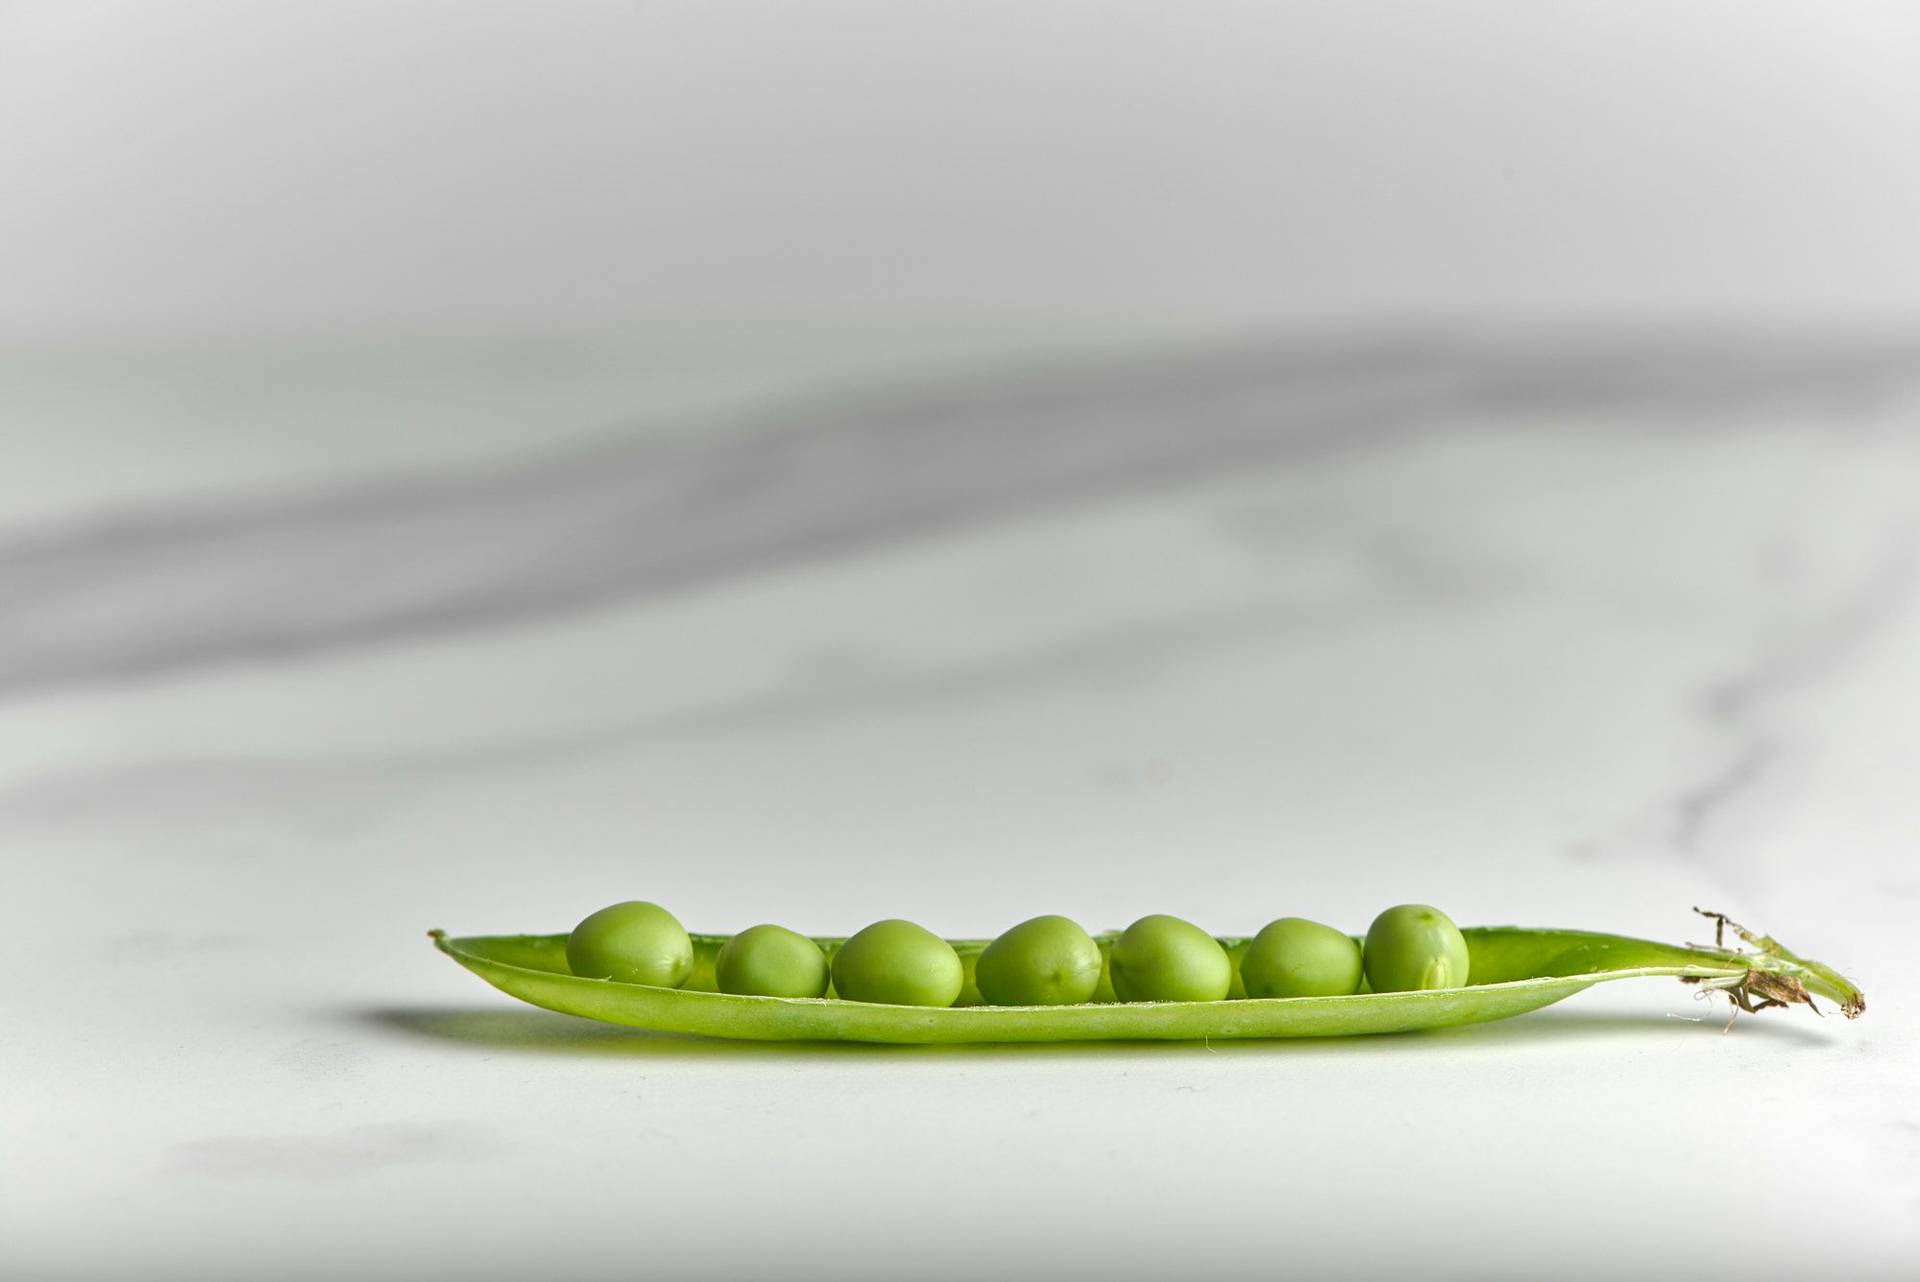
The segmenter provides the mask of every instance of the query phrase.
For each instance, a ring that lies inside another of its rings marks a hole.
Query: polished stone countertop
[[[531,341],[7,352],[0,374],[0,841],[8,871],[0,1011],[0,1271],[23,1277],[826,1276],[1105,1274],[1505,1277],[1896,1278],[1920,1262],[1920,1046],[1909,957],[1920,892],[1920,343],[1881,333],[1692,332],[1395,330],[1044,342],[1031,335],[818,335],[801,342]],[[1619,983],[1497,1026],[1338,1042],[954,1050],[740,1045],[634,1034],[516,1005],[430,951],[424,932],[560,931],[601,903],[639,896],[710,932],[771,920],[831,934],[889,915],[972,936],[1048,911],[1107,928],[1162,910],[1235,934],[1292,913],[1360,929],[1385,904],[1433,901],[1464,922],[1579,926],[1681,941],[1707,935],[1694,904],[1725,911],[1854,976],[1870,996],[1866,1016],[1742,1015],[1668,980]]]

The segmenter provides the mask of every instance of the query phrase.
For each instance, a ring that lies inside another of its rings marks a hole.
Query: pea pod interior
[[[567,970],[564,935],[450,937],[432,931],[436,947],[494,986],[536,1006],[611,1023],[664,1032],[767,1041],[814,1040],[912,1044],[1278,1038],[1392,1033],[1469,1024],[1519,1015],[1560,1001],[1600,982],[1664,975],[1727,989],[1744,1007],[1756,995],[1764,1004],[1807,1000],[1809,992],[1827,998],[1853,1016],[1865,1006],[1860,991],[1825,966],[1799,958],[1768,939],[1749,939],[1760,951],[1671,945],[1629,937],[1572,930],[1483,927],[1465,929],[1470,959],[1470,985],[1452,989],[1331,997],[1239,998],[1220,1001],[1113,1003],[1033,1007],[981,1005],[972,969],[985,940],[950,940],[967,968],[961,1004],[948,1008],[898,1006],[818,998],[778,998],[718,993],[714,986],[714,958],[728,936],[694,935],[695,966],[686,986],[676,989],[577,977]],[[830,956],[844,940],[815,937]],[[1104,955],[1117,935],[1095,936]],[[1221,938],[1230,951],[1244,941],[1236,937]]]

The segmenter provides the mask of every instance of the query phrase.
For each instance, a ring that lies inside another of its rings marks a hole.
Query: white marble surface
[[[0,1271],[12,1277],[595,1276],[1228,1275],[1508,1277],[1911,1277],[1920,1265],[1920,1048],[1909,954],[1920,891],[1920,341],[1894,333],[1681,333],[1614,331],[1251,335],[1215,344],[1090,341],[1009,363],[1034,343],[981,334],[716,346],[693,360],[643,335],[597,345],[285,349],[264,366],[234,348],[7,354],[0,370],[0,832],[8,891],[0,951]],[[1623,984],[1500,1026],[1361,1042],[962,1051],[743,1047],[634,1035],[517,1006],[429,951],[423,931],[559,930],[606,900],[656,897],[701,929],[772,919],[823,932],[901,914],[958,935],[1057,910],[1102,927],[1164,909],[1229,932],[1290,911],[1360,927],[1384,903],[1431,899],[1460,917],[1698,938],[1690,904],[1719,907],[1856,976],[1870,996],[1866,1018],[1727,1017],[1670,982]]]

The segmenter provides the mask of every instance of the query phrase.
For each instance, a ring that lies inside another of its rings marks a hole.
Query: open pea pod
[[[953,940],[970,978],[960,1006],[941,1008],[723,994],[714,990],[713,961],[726,936],[694,935],[696,967],[685,987],[673,989],[577,977],[568,972],[565,935],[448,937],[432,931],[436,947],[508,995],[551,1010],[654,1031],[762,1041],[798,1040],[917,1044],[1286,1038],[1402,1032],[1498,1020],[1545,1007],[1601,982],[1662,975],[1723,990],[1744,1010],[1828,999],[1851,1018],[1864,1010],[1864,994],[1828,966],[1798,957],[1770,938],[1753,935],[1717,914],[1704,914],[1716,921],[1716,946],[1677,946],[1622,936],[1573,930],[1484,927],[1465,929],[1472,983],[1460,988],[1333,997],[1237,999],[1207,1002],[1092,1002],[1081,1006],[982,1006],[970,974],[985,940]],[[1722,928],[1731,928],[1749,946],[1742,950],[1719,946]],[[815,939],[830,955],[843,940]],[[1225,936],[1220,943],[1234,951],[1244,940]],[[1096,937],[1104,953],[1116,936]]]

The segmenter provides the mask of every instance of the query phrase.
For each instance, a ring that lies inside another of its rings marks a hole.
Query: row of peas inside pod
[[[711,959],[713,988],[725,993],[790,998],[836,997],[851,1001],[937,1007],[959,1004],[1064,1005],[1103,1001],[1140,1002],[1215,1001],[1233,997],[1300,998],[1461,987],[1468,983],[1469,950],[1456,924],[1437,908],[1409,903],[1387,909],[1374,920],[1363,942],[1325,924],[1291,916],[1272,921],[1251,939],[1229,946],[1190,922],[1160,913],[1138,919],[1104,948],[1077,923],[1059,915],[1022,921],[967,957],[942,938],[907,920],[889,919],[869,925],[830,951],[793,930],[765,923],[725,939]],[[576,926],[566,941],[567,964],[576,976],[674,988],[684,987],[696,973],[696,947],[674,915],[654,903],[632,900],[594,912]]]

